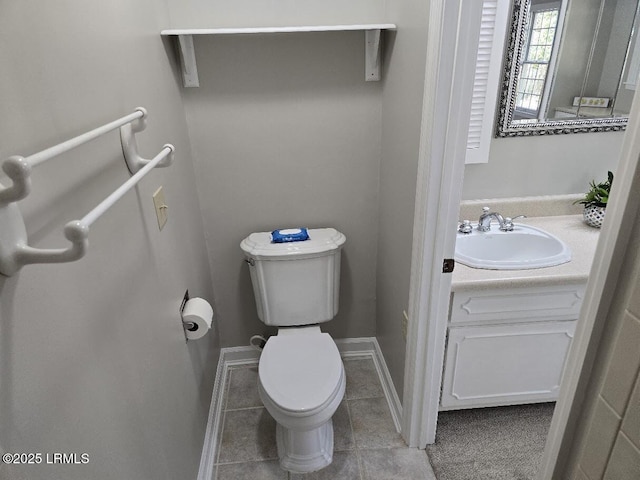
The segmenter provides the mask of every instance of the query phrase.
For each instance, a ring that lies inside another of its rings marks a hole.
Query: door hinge
[[[454,259],[444,259],[443,264],[443,268],[442,272],[445,273],[449,273],[453,272],[455,266],[455,262]]]

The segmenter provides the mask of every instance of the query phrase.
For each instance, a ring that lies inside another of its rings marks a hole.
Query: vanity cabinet
[[[440,408],[444,410],[552,401],[557,398],[567,355],[574,333],[586,285],[582,284],[509,288],[474,289],[453,292],[450,306]]]

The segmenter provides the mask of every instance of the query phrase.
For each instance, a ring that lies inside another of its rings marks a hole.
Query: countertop
[[[482,290],[499,287],[521,287],[543,285],[551,285],[573,283],[586,283],[593,260],[600,230],[589,226],[584,223],[582,215],[561,215],[559,216],[535,217],[523,219],[517,222],[540,228],[558,237],[568,245],[572,253],[572,258],[570,262],[552,267],[522,270],[492,270],[471,268],[457,262],[452,276],[452,291]]]

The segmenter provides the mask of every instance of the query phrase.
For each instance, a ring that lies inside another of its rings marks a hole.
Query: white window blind
[[[489,149],[493,132],[496,104],[501,74],[502,61],[509,6],[509,0],[483,0],[483,7],[481,28],[478,49],[469,128],[465,163],[488,163]]]

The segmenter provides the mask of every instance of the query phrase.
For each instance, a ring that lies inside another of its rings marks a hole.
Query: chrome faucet
[[[501,231],[505,226],[505,220],[503,216],[499,213],[495,212],[491,212],[489,206],[483,207],[483,212],[479,218],[478,223],[477,229],[482,232],[486,232],[490,230],[490,223],[492,218],[494,218],[498,221]]]
[[[498,221],[499,225],[499,229],[504,232],[513,231],[514,227],[513,219],[522,218],[526,218],[526,215],[519,215],[513,218],[509,217],[504,217],[499,213],[495,212],[491,212],[488,206],[483,207],[483,212],[479,218],[477,229],[482,232],[490,231],[490,227],[491,219],[494,218]]]

